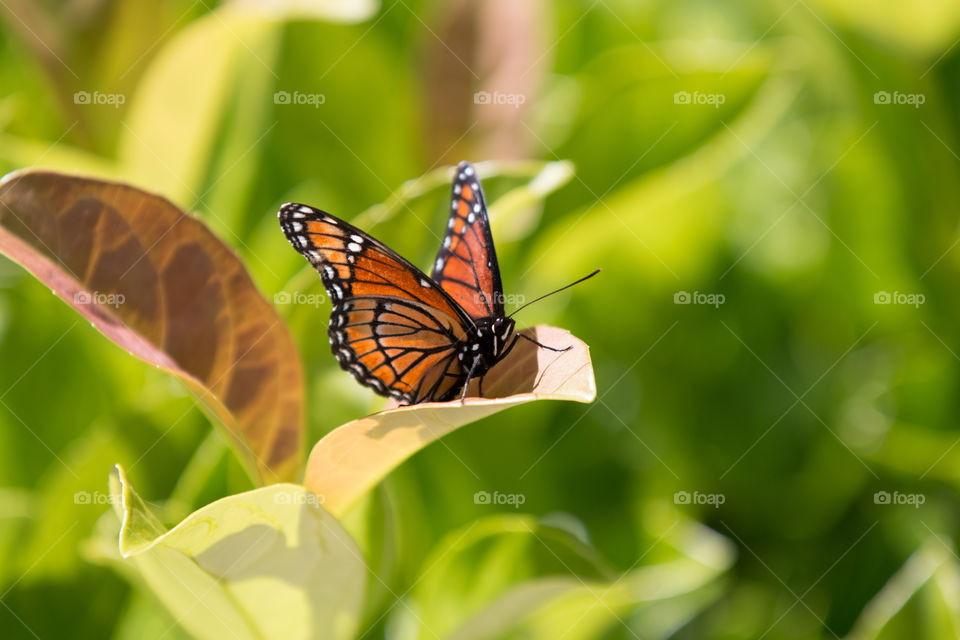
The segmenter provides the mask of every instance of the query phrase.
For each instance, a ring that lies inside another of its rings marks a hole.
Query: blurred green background
[[[513,506],[474,504],[477,491],[524,495],[521,510],[587,540],[617,574],[658,560],[672,520],[697,520],[727,541],[737,556],[707,596],[647,615],[629,609],[594,635],[605,638],[951,638],[960,635],[960,563],[955,552],[960,502],[960,369],[958,209],[960,205],[960,5],[951,0],[599,1],[355,2],[3,1],[0,6],[0,172],[36,165],[129,181],[198,213],[242,258],[268,299],[304,277],[274,218],[279,203],[300,200],[349,219],[390,197],[405,181],[459,160],[571,160],[576,176],[541,203],[512,209],[492,222],[507,291],[532,297],[602,266],[602,276],[522,312],[520,325],[548,322],[571,330],[591,346],[600,394],[592,406],[542,402],[516,408],[454,433],[402,465],[376,492],[383,543],[368,607],[367,637],[403,637],[409,609],[396,603],[424,574],[443,538]],[[251,485],[181,385],[117,349],[22,269],[0,258],[0,626],[4,637],[176,638],[184,634],[154,599],[98,560],[95,543],[110,465],[122,462],[141,493],[174,523],[195,508]],[[327,303],[282,307],[300,345],[307,373],[309,440],[382,405],[338,368],[326,345]],[[441,184],[385,217],[376,209],[363,218],[365,228],[423,267],[432,261],[447,211],[448,185]],[[520,170],[484,179],[489,202],[526,181]],[[458,580],[469,582],[476,568],[466,562]],[[76,492],[89,492],[92,504],[76,504]]]

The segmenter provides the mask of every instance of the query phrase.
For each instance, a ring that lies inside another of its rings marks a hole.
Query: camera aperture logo
[[[874,294],[874,304],[881,305],[903,305],[912,306],[916,308],[925,303],[925,295],[921,293],[908,293],[896,291],[892,292],[884,291],[879,291]]]
[[[106,105],[118,108],[125,103],[126,99],[125,94],[119,93],[102,93],[98,91],[89,92],[87,91],[78,91],[74,93],[73,100],[76,105]]]
[[[687,92],[689,91],[680,91],[675,93],[673,98],[674,104],[681,105],[709,105],[718,108],[725,103],[726,99],[725,94],[719,93],[702,93],[699,91]]]
[[[919,493],[914,494],[902,493],[898,491],[889,492],[881,490],[875,493],[873,498],[874,504],[881,505],[908,505],[918,509],[926,500],[925,494]]]
[[[525,494],[507,494],[496,491],[492,493],[485,491],[479,491],[474,494],[473,498],[474,504],[483,505],[510,505],[517,509],[525,502]]]
[[[276,105],[308,105],[316,108],[325,103],[325,95],[317,93],[304,93],[297,91],[290,92],[282,90],[275,92],[273,100]]]
[[[108,293],[80,291],[75,294],[73,300],[75,305],[84,305],[97,304],[103,306],[112,306],[116,308],[125,303],[125,295],[118,293]]]
[[[897,91],[890,92],[886,91],[879,91],[874,94],[873,100],[876,105],[909,105],[918,108],[925,103],[926,99],[925,94],[920,93],[912,94],[908,94]]]
[[[685,491],[679,491],[674,494],[673,500],[676,505],[687,505],[691,504],[698,505],[709,505],[716,508],[725,503],[726,499],[724,494],[720,493],[702,493],[698,491],[691,492]]]
[[[491,92],[482,90],[474,93],[474,103],[478,105],[510,105],[517,109],[526,102],[526,95],[519,93],[507,93],[496,91]]]
[[[308,294],[303,292],[297,291],[290,292],[286,291],[280,291],[274,295],[274,304],[279,305],[308,305],[317,308],[326,301],[326,299],[323,293],[314,293]]]
[[[681,305],[704,305],[713,306],[717,308],[725,303],[726,299],[724,294],[720,293],[709,293],[696,291],[692,292],[684,291],[677,291],[674,295],[674,304]]]

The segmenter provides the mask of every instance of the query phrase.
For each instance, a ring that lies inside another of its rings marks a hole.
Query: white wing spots
[[[362,244],[364,240],[361,236],[354,234],[350,234],[350,239],[354,242],[361,244]]]
[[[455,218],[451,217],[448,221],[447,227],[452,229],[454,226],[455,222]]]
[[[308,245],[308,241],[306,237],[301,235],[296,235],[298,236],[294,236],[297,242],[302,248],[306,248]]]
[[[351,254],[347,254],[347,259],[349,264],[354,264],[356,260],[356,258],[354,254],[350,253]]]
[[[290,228],[295,232],[300,232],[304,229],[303,224],[295,221],[290,223]]]
[[[420,285],[425,288],[431,288],[431,284],[425,279],[421,279],[420,281]]]
[[[462,190],[462,185],[458,183],[455,183],[453,189],[455,195],[460,195],[460,194]]]
[[[333,293],[333,298],[337,301],[343,300],[343,291],[340,286],[336,284],[332,284],[331,289]]]
[[[478,351],[480,347],[481,346],[477,343],[475,343],[471,346],[471,350],[474,351]]]
[[[470,176],[474,175],[474,170],[472,166],[468,166],[464,169],[463,173],[468,176]]]
[[[467,222],[470,224],[474,223],[476,219],[475,213],[474,212],[470,212],[467,217]]]
[[[435,263],[435,269],[439,271],[443,268],[444,264],[444,260],[442,257],[438,257]]]
[[[306,217],[304,213],[298,211],[294,211],[289,213],[289,217],[292,219],[297,220],[302,219]]]
[[[323,271],[324,275],[327,279],[332,280],[336,278],[336,272],[334,268],[329,265],[323,265]]]
[[[455,210],[454,211],[458,208],[458,202],[455,200],[451,202],[451,210]]]
[[[449,248],[449,247],[451,243],[451,237],[450,235],[446,235],[443,240],[442,245],[444,249]]]
[[[351,242],[347,244],[347,249],[352,252],[356,253],[361,251],[362,247],[359,243],[355,242]]]
[[[478,213],[480,212],[481,208],[481,206],[479,202],[478,202],[473,205],[473,212]]]
[[[310,260],[313,261],[317,262],[321,261],[321,256],[318,252],[312,250],[308,251],[307,250],[307,255]]]
[[[471,185],[472,190],[475,192],[479,191],[479,186],[477,182],[473,182]]]
[[[313,210],[311,208],[304,206],[300,206],[298,210],[299,213],[308,215],[313,214]],[[303,216],[299,216],[297,217],[301,217]]]
[[[464,172],[460,172],[458,175],[458,179],[462,181],[463,180],[465,180],[466,176]]]

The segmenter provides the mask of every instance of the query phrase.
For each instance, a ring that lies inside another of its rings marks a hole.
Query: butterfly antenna
[[[592,273],[564,286],[524,304],[519,307],[506,317],[511,317],[523,309],[532,304],[587,280],[593,277],[599,273],[602,269],[597,269]]]

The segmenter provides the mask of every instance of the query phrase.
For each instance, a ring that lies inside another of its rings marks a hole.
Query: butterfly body
[[[363,384],[404,404],[464,398],[469,380],[480,378],[508,354],[518,336],[513,319],[504,315],[502,286],[482,191],[473,166],[465,162],[458,165],[453,183],[451,213],[431,277],[381,242],[347,222],[312,207],[296,203],[283,204],[278,215],[282,229],[293,247],[317,269],[333,306],[328,331],[331,348],[341,367]]]
[[[474,371],[473,377],[481,377],[505,356],[513,342],[515,327],[513,319],[505,317],[485,317],[475,321],[476,325],[475,332],[465,341],[458,345],[458,358],[463,366]]]

